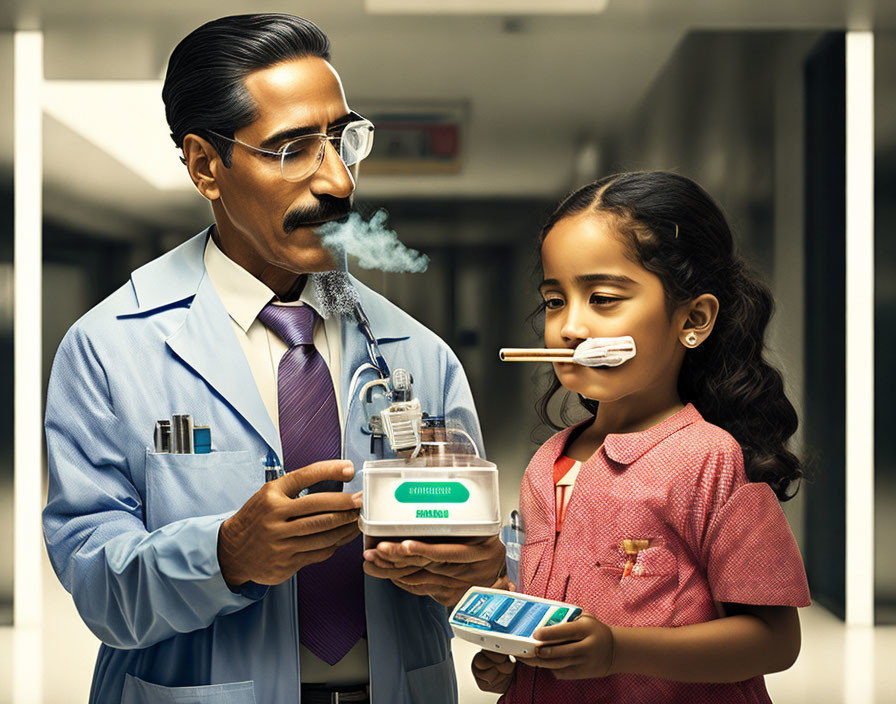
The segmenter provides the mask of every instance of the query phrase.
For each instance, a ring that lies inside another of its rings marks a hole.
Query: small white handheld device
[[[531,636],[539,628],[573,621],[582,614],[581,608],[562,602],[549,600],[519,593],[473,586],[464,596],[452,612],[449,621],[456,636],[479,646],[483,649],[515,656],[532,657],[539,642]]]

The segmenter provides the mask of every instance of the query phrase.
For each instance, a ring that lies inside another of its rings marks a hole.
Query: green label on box
[[[416,509],[416,518],[449,518],[449,511],[446,509]]]
[[[469,490],[462,484],[458,482],[402,482],[395,491],[395,498],[402,503],[464,503],[470,498]]]

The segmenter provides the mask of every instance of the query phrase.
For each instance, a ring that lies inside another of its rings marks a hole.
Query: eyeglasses
[[[223,135],[209,129],[204,130],[217,137],[238,144],[257,152],[279,159],[282,177],[287,181],[296,182],[308,178],[318,170],[323,161],[327,142],[332,142],[345,166],[350,167],[365,159],[370,153],[373,143],[374,124],[356,113],[352,113],[350,117],[354,118],[343,126],[338,127],[338,132],[334,134],[321,133],[304,135],[289,142],[276,151],[266,150]]]

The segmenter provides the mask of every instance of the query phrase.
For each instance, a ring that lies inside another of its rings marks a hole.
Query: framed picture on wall
[[[368,174],[397,175],[452,174],[460,172],[462,165],[462,140],[464,124],[468,114],[467,103],[428,103],[388,102],[359,102],[357,110],[373,122],[376,127],[373,150],[363,165],[363,173]]]

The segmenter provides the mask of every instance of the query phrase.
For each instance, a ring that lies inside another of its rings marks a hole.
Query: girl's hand
[[[557,679],[577,679],[605,677],[609,673],[613,663],[614,641],[613,634],[609,626],[599,621],[589,614],[584,613],[579,618],[571,622],[539,629],[532,636],[543,643],[536,648],[535,657],[528,658],[518,657],[519,661],[534,667],[540,667],[551,670]]]
[[[482,650],[472,660],[472,673],[480,690],[501,694],[506,692],[513,678],[515,663],[506,655]]]
[[[496,589],[513,592],[516,591],[516,585],[508,579],[507,575],[503,575],[498,578],[491,586],[492,589]]]

